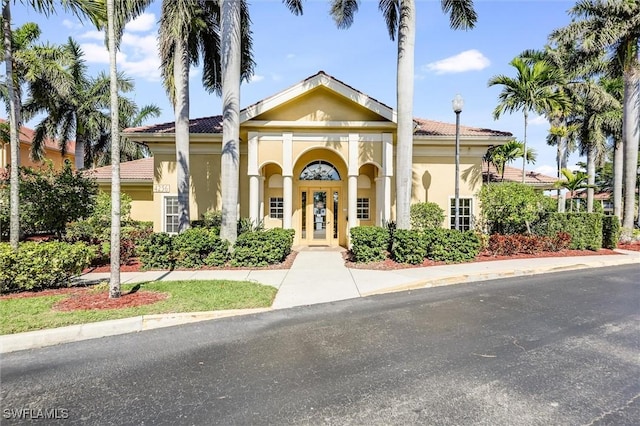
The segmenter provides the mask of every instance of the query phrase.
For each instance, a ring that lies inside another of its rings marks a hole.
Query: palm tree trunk
[[[121,296],[120,283],[120,238],[121,230],[120,175],[120,146],[119,123],[118,97],[115,29],[115,11],[114,0],[106,0],[107,9],[108,45],[109,54],[110,84],[111,142],[111,165],[112,169],[111,198],[112,207],[111,214],[111,253],[110,266],[111,269],[110,278],[109,298],[118,298]]]
[[[623,151],[622,143],[619,141],[614,141],[613,172],[613,214],[619,218],[622,218],[622,199],[624,166]]]
[[[189,116],[189,69],[188,54],[186,46],[186,40],[176,40],[175,47],[174,70],[175,94],[175,103],[174,107],[176,122],[175,132],[176,136],[177,187],[178,191],[178,206],[179,232],[182,232],[189,228],[190,222],[190,162],[189,157],[190,153]]]
[[[221,238],[227,240],[233,244],[237,237],[237,214],[239,179],[239,113],[240,91],[241,36],[240,17],[240,0],[222,0],[221,8],[222,86],[223,110],[223,140],[221,158],[221,187],[222,209]]]
[[[412,179],[413,125],[414,68],[416,21],[414,0],[402,0],[398,33],[397,84],[397,150],[396,183],[396,220],[398,229],[410,229],[410,207],[412,192]]]
[[[595,152],[596,148],[593,143],[589,143],[587,151],[587,185],[588,183],[587,192],[587,212],[592,214],[593,210],[594,196],[595,174],[595,158],[596,154]]]
[[[622,224],[623,228],[633,229],[634,225],[634,218],[637,172],[638,151],[640,140],[640,99],[639,86],[640,80],[638,71],[631,70],[625,72],[623,77],[624,81],[623,129],[624,169],[624,211]]]
[[[7,0],[3,1],[3,25],[5,54],[6,76],[6,83],[9,100],[9,110],[10,148],[11,153],[10,164],[10,244],[13,249],[17,251],[20,235],[19,212],[19,187],[20,143],[19,138],[20,120],[20,100],[14,86],[13,61],[11,19],[10,2]]]
[[[84,141],[80,138],[76,137],[74,154],[75,156],[75,166],[77,170],[85,169],[85,146]]]
[[[521,181],[524,185],[525,179],[525,171],[527,155],[527,136],[528,116],[528,112],[525,108],[524,113],[524,130],[523,151],[522,174]]]

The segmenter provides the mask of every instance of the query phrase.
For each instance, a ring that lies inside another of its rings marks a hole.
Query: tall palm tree
[[[7,94],[10,100],[9,107],[10,142],[11,156],[10,185],[10,244],[13,249],[17,250],[20,230],[19,221],[19,178],[18,174],[19,158],[19,129],[21,125],[20,111],[21,107],[21,101],[18,96],[14,80],[13,37],[12,38],[10,0],[3,0],[2,7],[2,17],[6,75]],[[61,0],[62,7],[75,14],[80,18],[87,17],[97,26],[104,18],[104,11],[99,2],[88,0]],[[57,3],[53,0],[22,0],[21,2],[41,13],[49,15],[55,11],[54,5]]]
[[[220,70],[222,60],[220,54],[220,7],[219,3],[204,0],[188,1],[179,1],[165,0],[162,5],[159,35],[163,82],[175,111],[176,154],[179,222],[179,232],[186,230],[190,224],[189,203],[190,183],[189,160],[189,70],[191,65],[197,65],[202,59],[203,67],[203,85],[207,91],[220,93],[222,83]],[[254,63],[251,57],[251,48],[252,42],[248,26],[249,21],[246,3],[242,1],[240,19],[242,43],[240,74],[240,79],[248,79],[253,71]]]
[[[233,243],[237,237],[237,224],[238,216],[237,211],[239,183],[239,117],[241,70],[241,58],[249,47],[243,40],[250,38],[249,19],[248,10],[245,0],[221,0],[220,39],[221,69],[222,83],[221,90],[223,106],[223,122],[221,162],[221,181],[222,219],[220,233],[220,237]],[[291,12],[297,15],[302,13],[302,0],[282,0]]]
[[[410,208],[412,188],[413,138],[414,123],[413,119],[414,69],[416,19],[415,0],[379,0],[378,6],[383,15],[391,41],[397,39],[398,46],[397,67],[397,125],[396,186],[396,220],[398,229],[410,229]],[[449,14],[451,29],[470,29],[474,27],[477,17],[473,5],[473,0],[441,0],[441,5],[444,12]],[[359,1],[349,0],[332,0],[330,12],[338,28],[348,28],[352,24],[359,5]]]
[[[569,12],[573,19],[569,25],[554,32],[552,37],[563,42],[575,42],[580,50],[588,56],[608,55],[610,77],[622,76],[624,84],[622,141],[624,156],[624,205],[622,227],[630,229],[634,226],[634,216],[638,150],[640,142],[640,66],[639,52],[640,48],[640,0],[611,1],[603,0],[580,0]]]
[[[557,68],[553,67],[545,60],[537,60],[532,62],[516,56],[510,63],[516,70],[516,77],[514,78],[503,75],[498,75],[491,78],[488,83],[489,87],[496,85],[503,85],[502,91],[499,95],[499,103],[493,113],[494,119],[498,119],[505,112],[511,113],[522,109],[524,117],[524,153],[527,149],[527,135],[528,117],[531,112],[542,112],[563,108],[567,103],[564,93],[553,89],[563,83],[563,75]],[[522,169],[522,181],[524,184],[526,160],[523,156]]]

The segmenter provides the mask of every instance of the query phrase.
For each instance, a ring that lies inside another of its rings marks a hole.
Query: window
[[[472,198],[459,198],[459,229],[463,231],[472,229]],[[450,199],[450,229],[455,229],[455,198]]]
[[[320,161],[315,161],[307,165],[301,173],[299,179],[302,180],[311,180],[334,181],[340,181],[340,176],[336,168],[332,164],[319,160]]]
[[[370,216],[370,207],[369,198],[357,198],[357,218],[363,220],[369,220]]]
[[[178,233],[179,229],[179,220],[178,197],[176,196],[164,197],[164,227],[165,232],[170,233]]]
[[[283,217],[283,198],[281,197],[271,197],[270,200],[270,212],[269,214],[271,219],[282,219]]]

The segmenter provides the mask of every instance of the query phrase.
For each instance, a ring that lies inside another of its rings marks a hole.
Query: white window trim
[[[162,198],[161,213],[161,232],[167,233],[171,235],[175,235],[178,233],[176,232],[168,232],[166,226],[166,204],[167,198],[177,198],[179,194],[163,194]]]
[[[474,219],[474,215],[476,211],[476,197],[472,196],[466,196],[460,195],[459,198],[460,200],[467,199],[471,199],[470,207],[471,211],[470,212],[470,230],[475,229]],[[455,229],[451,225],[451,221],[453,220],[453,216],[451,216],[451,206],[455,201],[455,196],[449,196],[449,200],[446,217],[446,223],[447,229]]]

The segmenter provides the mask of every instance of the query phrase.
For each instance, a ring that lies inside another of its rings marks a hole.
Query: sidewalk
[[[0,336],[0,353],[9,352],[80,340],[139,331],[234,315],[250,314],[275,309],[280,309],[342,300],[384,293],[501,278],[589,268],[631,264],[638,265],[640,273],[640,252],[615,250],[621,254],[568,257],[491,261],[383,271],[346,268],[341,251],[308,249],[299,251],[293,264],[289,270],[154,271],[121,273],[121,283],[134,283],[157,280],[177,280],[220,279],[253,281],[276,287],[278,291],[272,307],[267,309],[155,315],[65,327],[54,329]],[[109,273],[89,273],[77,278],[82,282],[101,282],[109,279]]]

